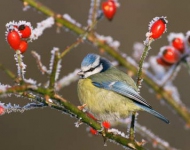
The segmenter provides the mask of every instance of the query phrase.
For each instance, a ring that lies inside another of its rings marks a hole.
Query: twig
[[[150,50],[150,45],[152,41],[153,40],[149,40],[147,41],[149,42],[145,43],[145,47],[143,53],[139,62],[139,67],[137,75],[137,79],[136,83],[138,90],[139,94],[140,92],[140,90],[142,82],[143,67],[144,61],[147,55],[149,50]],[[135,124],[136,112],[133,112],[132,115],[132,119],[129,133],[130,135],[130,139],[134,140],[135,138],[134,130]]]
[[[136,124],[135,128],[137,132],[141,134],[141,135],[147,139],[152,143],[153,147],[158,147],[165,150],[177,150],[177,149],[170,146],[169,143],[168,143],[162,139],[158,137],[158,136],[153,133],[148,129],[146,127],[139,125],[141,124],[136,123]]]
[[[1,64],[0,65],[0,69],[4,71],[11,79],[16,80],[16,76],[13,72],[6,68]]]
[[[18,50],[17,50],[15,55],[15,59],[17,63],[16,66],[17,64],[17,68],[18,76],[23,82],[24,80],[24,75],[25,71],[24,70],[26,66],[23,62],[22,59],[23,56],[22,55],[20,51]]]
[[[58,50],[53,53],[55,54],[51,54],[55,56],[54,57],[52,64],[53,62],[52,66],[53,64],[52,68],[49,81],[49,88],[53,90],[54,88],[55,82],[57,79],[56,75],[57,76],[56,74],[60,71],[57,70],[59,69],[60,55],[59,51]]]
[[[31,53],[36,60],[37,65],[42,74],[50,75],[49,74],[47,70],[46,66],[43,65],[41,61],[40,55],[36,52],[35,51],[31,51]]]
[[[44,105],[43,103],[38,104],[34,103],[29,103],[22,107],[18,105],[14,104],[15,105],[11,105],[9,102],[9,104],[5,104],[3,105],[4,109],[4,113],[2,114],[9,113],[7,114],[14,112],[18,112],[23,113],[24,111],[33,109],[40,108],[47,106],[48,105]]]
[[[80,35],[76,42],[75,42],[71,45],[66,48],[60,55],[60,60],[62,58],[69,52],[74,48],[75,48],[81,43],[85,40],[83,39],[87,39],[85,38],[87,37],[89,32],[94,28],[97,23],[97,21],[94,21],[93,24],[89,25],[86,29],[84,33]]]
[[[151,143],[154,148],[157,147],[163,150],[178,150],[175,148],[170,146],[169,143],[159,137],[152,132],[150,130],[143,126],[138,123],[136,123],[135,126],[135,131],[141,135],[141,136],[145,138],[144,144],[145,143],[147,143],[146,139],[147,140],[150,142],[151,142]],[[124,127],[126,127],[131,121],[131,119],[127,118],[128,119],[121,120],[117,123],[120,125]]]

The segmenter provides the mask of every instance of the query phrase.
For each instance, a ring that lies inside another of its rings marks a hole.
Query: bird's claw
[[[82,111],[83,111],[85,107],[87,104],[83,104],[82,106],[77,106],[78,109]]]

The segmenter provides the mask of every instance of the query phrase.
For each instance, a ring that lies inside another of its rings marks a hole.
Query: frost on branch
[[[82,27],[83,26],[79,23],[75,21],[77,20],[75,20],[68,14],[63,14],[63,18],[67,20],[78,27]],[[65,29],[66,29],[66,28],[65,27]]]
[[[138,133],[140,133],[144,138],[145,136],[147,140],[151,142],[153,147],[156,148],[164,149],[173,150],[178,150],[176,149],[171,147],[168,142],[167,142],[160,138],[152,132],[145,127],[140,125],[137,123],[135,128]]]
[[[96,2],[95,4],[95,0],[91,0],[89,12],[88,21],[87,19],[87,24],[90,26],[91,25],[94,18],[95,16],[95,19],[100,16],[97,16],[100,14],[98,12],[100,11],[98,9],[100,4],[100,0],[96,0]],[[97,9],[94,9],[95,8]],[[94,12],[95,11],[97,12]]]
[[[55,47],[51,50],[51,59],[50,60],[49,71],[48,71],[50,75],[52,72],[53,67],[56,55],[57,55],[61,54],[59,53],[59,49]],[[55,82],[58,78],[60,73],[61,65],[61,59],[59,59],[57,64],[55,78]]]
[[[76,69],[71,73],[70,73],[66,76],[62,77],[56,84],[56,91],[58,91],[62,88],[66,86],[67,86],[73,82],[77,81],[79,78],[80,77],[76,74],[80,71],[80,69]]]
[[[108,36],[100,35],[96,33],[96,36],[99,40],[104,41],[111,47],[115,48],[114,49],[118,50],[119,46],[120,46],[120,42],[115,40],[115,42],[111,36]]]
[[[36,60],[38,67],[42,74],[48,73],[48,71],[46,67],[46,66],[43,65],[41,61],[41,57],[37,52],[33,51],[31,52],[33,56]]]
[[[23,79],[24,79],[24,75],[26,71],[25,72],[26,66],[27,65],[23,63],[23,57],[25,56],[22,55],[20,51],[19,52],[18,50],[14,56],[15,59],[17,63],[16,62],[18,76],[22,78]]]
[[[38,37],[42,35],[44,30],[53,26],[55,22],[53,17],[51,17],[47,18],[47,19],[42,21],[39,23],[37,23],[37,27],[33,30],[31,37],[31,40],[35,40],[39,38]]]
[[[6,113],[9,113],[7,114],[14,112],[18,112],[22,113],[27,110],[31,110],[32,109],[45,107],[45,105],[41,103],[41,104],[32,103],[28,103],[28,104],[22,107],[16,104],[13,104],[13,105],[10,103],[7,104],[3,103],[0,102],[0,115],[2,115]]]

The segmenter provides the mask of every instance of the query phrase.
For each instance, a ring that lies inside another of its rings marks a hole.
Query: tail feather
[[[141,105],[139,104],[140,107],[145,111],[153,115],[163,121],[168,124],[170,123],[168,119],[153,109],[146,106]]]

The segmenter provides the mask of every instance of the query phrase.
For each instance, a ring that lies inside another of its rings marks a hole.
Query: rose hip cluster
[[[25,21],[19,21],[18,23],[13,21],[14,22],[7,23],[6,26],[7,30],[5,34],[6,38],[7,41],[12,49],[16,51],[18,50],[22,53],[23,53],[27,50],[28,46],[28,41],[31,35],[32,29],[32,27],[30,23]]]
[[[157,63],[163,66],[168,66],[168,67],[180,61],[181,58],[187,53],[187,49],[186,48],[188,40],[185,40],[189,37],[185,37],[182,33],[170,33],[168,37],[169,44],[168,46],[164,46],[160,48],[160,51],[157,57]]]

